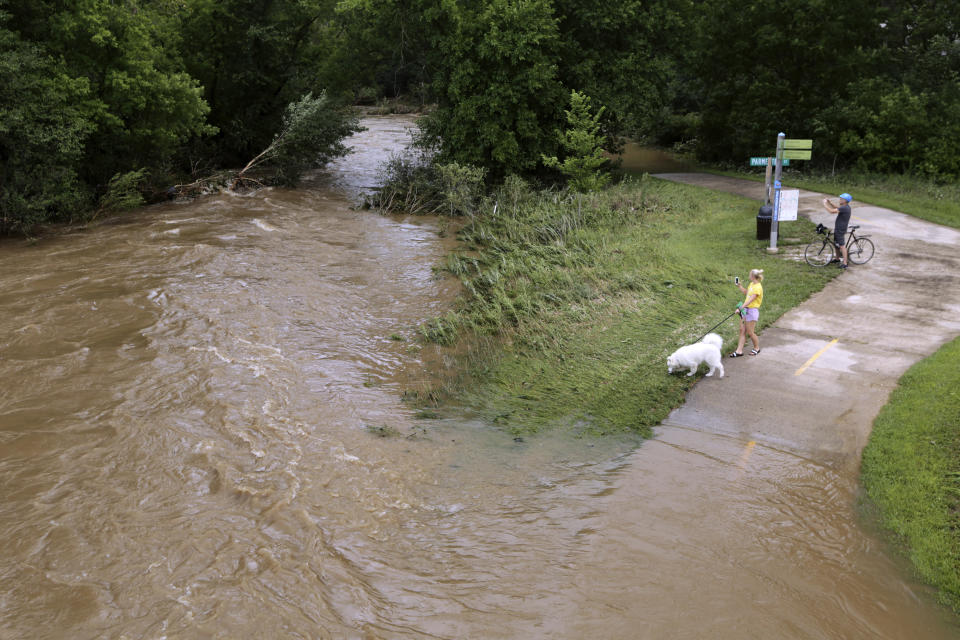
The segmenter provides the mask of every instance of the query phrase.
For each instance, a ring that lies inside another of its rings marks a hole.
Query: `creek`
[[[0,244],[0,485],[4,490],[0,510],[0,637],[7,638],[899,638],[956,638],[951,619],[858,516],[856,475],[766,444],[667,426],[648,442],[537,436],[519,441],[468,415],[429,421],[401,402],[401,391],[420,382],[435,355],[415,342],[416,325],[450,307],[459,284],[433,272],[453,243],[439,219],[389,217],[351,207],[359,191],[376,184],[380,162],[406,143],[410,119],[380,116],[349,143],[356,151],[312,176],[299,189],[270,189],[153,206],[121,219],[27,244],[12,240]]]

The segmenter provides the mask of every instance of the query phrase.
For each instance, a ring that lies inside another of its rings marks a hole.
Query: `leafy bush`
[[[135,171],[114,175],[109,182],[106,194],[101,199],[99,205],[99,212],[114,212],[127,211],[142,205],[145,200],[138,189],[145,179],[146,169],[142,169]]]
[[[432,214],[441,212],[444,204],[441,180],[438,168],[432,161],[432,155],[422,149],[414,147],[397,154],[393,154],[381,168],[384,183],[371,195],[368,205],[384,211],[417,214]]]
[[[449,215],[472,215],[475,211],[477,203],[483,194],[485,170],[481,168],[454,162],[438,166],[442,187],[442,194],[447,206]]]
[[[497,191],[496,196],[497,205],[503,205],[514,209],[523,203],[527,202],[534,194],[528,183],[521,177],[511,174],[505,178],[504,182]],[[496,210],[492,213],[496,214]]]

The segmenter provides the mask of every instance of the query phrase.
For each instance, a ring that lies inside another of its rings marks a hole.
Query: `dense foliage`
[[[566,97],[556,64],[560,40],[551,0],[488,0],[473,7],[458,7],[451,20],[452,27],[439,42],[441,57],[431,80],[438,99],[438,109],[425,121],[427,137],[441,147],[441,158],[479,165],[490,169],[497,175],[528,172],[536,167],[541,154],[554,152],[555,142],[549,134],[557,121]]]
[[[269,145],[275,133],[280,129],[287,106],[310,92],[318,94],[326,87],[318,73],[321,62],[331,52],[333,45],[326,24],[334,16],[334,3],[330,0],[191,0],[184,3],[182,33],[191,46],[184,53],[185,67],[203,87],[203,96],[210,109],[208,121],[220,131],[212,141],[213,149],[203,154],[234,165],[245,162]]]
[[[86,138],[94,126],[84,116],[80,102],[89,92],[87,84],[81,80],[70,77],[63,65],[15,34],[0,27],[0,187],[0,230],[21,226],[28,226],[43,219],[48,211],[71,211],[84,205],[85,195],[77,173]]]
[[[711,0],[704,3],[705,13],[701,38],[697,45],[703,100],[698,103],[701,125],[689,133],[698,137],[699,151],[704,159],[743,161],[747,156],[771,153],[778,130],[795,138],[815,139],[814,165],[894,173],[909,173],[947,180],[960,179],[960,156],[954,143],[960,128],[960,1],[929,2],[852,0],[832,3],[821,0],[798,0],[788,3],[741,2],[734,0]]]
[[[135,203],[130,190],[159,191],[191,172],[198,176],[220,166],[240,166],[269,145],[284,125],[284,112],[312,91],[319,94],[323,88],[314,59],[323,46],[323,30],[315,25],[334,14],[331,2],[298,0],[252,1],[173,0],[0,0],[0,175],[4,191],[0,197],[0,231],[28,230],[39,221],[81,219],[96,210]],[[333,146],[350,128],[349,117],[333,107],[325,110],[324,129],[339,132],[328,144]],[[326,146],[304,155],[321,161],[340,148]],[[289,154],[284,176],[290,180]],[[315,142],[330,136],[312,136]]]
[[[541,157],[564,157],[565,151],[554,132],[566,126],[565,108],[572,90],[596,99],[606,113],[602,125],[607,133],[643,134],[670,119],[665,112],[672,98],[679,60],[687,57],[669,44],[680,45],[683,20],[690,2],[640,1],[621,2],[605,1],[587,3],[571,0],[484,0],[474,3],[442,3],[446,13],[432,24],[443,27],[435,38],[423,40],[431,48],[428,63],[430,86],[438,108],[425,120],[426,140],[439,146],[438,160],[476,164],[488,169],[490,177],[499,178],[512,173],[531,174],[544,167]]]
[[[479,167],[488,180],[498,181],[512,174],[563,177],[559,170],[570,152],[555,133],[567,126],[565,111],[572,91],[589,98],[603,117],[596,122],[609,150],[621,135],[692,149],[704,160],[742,163],[748,156],[770,154],[777,132],[815,140],[813,168],[826,172],[840,169],[909,174],[947,182],[960,179],[960,156],[954,142],[960,134],[960,0],[794,1],[789,3],[731,0],[144,0],[0,0],[0,231],[23,229],[47,219],[68,220],[118,199],[102,200],[112,185],[157,192],[191,174],[195,179],[223,167],[240,167],[269,147],[284,127],[284,114],[307,95],[326,96],[330,131],[352,131],[335,105],[338,98],[362,104],[403,95],[418,105],[432,105],[422,138],[437,163]],[[329,155],[332,146],[316,154],[315,162]],[[558,158],[552,172],[543,158]]]

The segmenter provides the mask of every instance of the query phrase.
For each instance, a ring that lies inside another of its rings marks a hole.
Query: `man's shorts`
[[[758,321],[759,315],[759,308],[751,308],[749,307],[745,309],[745,314],[743,318],[747,322],[754,322]]]
[[[846,226],[835,228],[834,235],[834,240],[836,245],[842,247],[845,243],[845,236],[847,228]]]

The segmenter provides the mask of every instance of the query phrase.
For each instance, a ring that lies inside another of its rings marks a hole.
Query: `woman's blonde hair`
[[[755,279],[759,281],[763,281],[763,269],[752,269],[750,272],[750,277]]]

